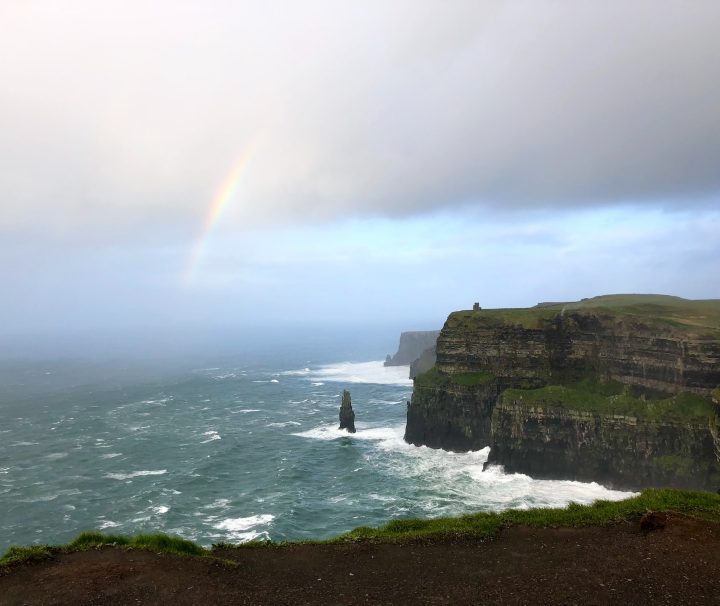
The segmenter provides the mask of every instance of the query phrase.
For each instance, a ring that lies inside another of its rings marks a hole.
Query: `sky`
[[[484,307],[523,306],[617,292],[655,292],[694,298],[720,298],[720,36],[720,4],[715,1],[492,1],[228,1],[2,0],[0,10],[0,336],[79,332],[137,331],[294,326],[439,328],[449,312],[480,302]]]

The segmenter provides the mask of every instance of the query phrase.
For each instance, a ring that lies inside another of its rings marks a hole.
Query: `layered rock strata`
[[[405,438],[409,443],[461,451],[491,447],[489,462],[505,466],[506,471],[527,473],[538,477],[577,479],[630,488],[665,485],[716,490],[720,485],[720,424],[713,413],[711,394],[720,384],[720,332],[704,310],[715,311],[710,302],[687,302],[692,314],[680,317],[685,301],[668,298],[668,309],[660,305],[656,308],[641,299],[639,305],[608,308],[608,297],[598,306],[593,299],[572,310],[572,304],[517,310],[482,310],[451,313],[437,340],[437,360],[434,369],[416,378],[407,417]],[[565,398],[545,397],[543,390],[547,386],[583,385]],[[615,390],[599,396],[599,392],[613,385]]]
[[[541,479],[562,479],[597,482],[610,487],[625,489],[668,486],[697,490],[717,490],[720,486],[720,473],[713,436],[706,421],[644,420],[632,415],[604,414],[568,409],[547,403],[528,403],[503,397],[492,412],[490,452],[486,465],[501,464],[508,473],[520,472]]]

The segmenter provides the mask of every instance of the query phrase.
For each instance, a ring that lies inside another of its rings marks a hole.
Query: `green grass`
[[[513,401],[517,403],[538,406],[553,406],[593,413],[631,416],[646,420],[707,423],[714,413],[712,402],[708,399],[691,393],[683,393],[662,399],[644,400],[633,396],[627,388],[615,382],[601,384],[583,381],[569,385],[550,385],[536,389],[506,389],[502,396],[503,402]]]
[[[130,537],[126,537],[118,535],[108,535],[98,532],[84,532],[69,544],[69,548],[79,550],[89,548],[95,548],[107,545],[116,545],[126,547],[179,555],[206,556],[210,555],[210,551],[200,547],[191,541],[161,533],[141,534]]]
[[[492,373],[486,372],[445,373],[434,367],[429,370],[415,377],[415,386],[422,387],[440,387],[449,386],[453,384],[457,385],[470,386],[487,384],[493,381],[495,377]]]
[[[106,534],[94,531],[82,533],[68,544],[51,546],[47,545],[36,545],[28,547],[11,546],[8,550],[0,559],[0,567],[19,563],[51,558],[56,554],[77,552],[100,548],[106,546],[113,546],[128,549],[137,549],[151,551],[159,553],[185,556],[208,557],[234,566],[235,563],[212,557],[212,551],[199,546],[191,541],[161,533],[141,534],[130,537]]]
[[[490,328],[506,325],[520,326],[529,329],[538,329],[547,326],[550,321],[560,313],[585,312],[608,316],[633,318],[658,327],[671,327],[692,333],[701,334],[716,338],[720,332],[720,299],[700,300],[691,300],[665,295],[641,294],[619,294],[594,297],[580,301],[540,307],[524,308],[487,309],[476,311],[468,310],[455,312],[450,315],[447,322],[449,328],[467,327]]]
[[[11,546],[4,555],[0,559],[0,566],[7,566],[20,563],[38,561],[51,558],[53,554],[50,547],[46,545],[35,545],[26,547]]]
[[[519,326],[529,329],[538,329],[543,327],[553,319],[561,310],[554,307],[546,307],[542,308],[518,308],[486,309],[478,311],[467,310],[452,312],[446,322],[447,328],[463,328],[471,326],[493,329],[506,325]]]
[[[683,491],[672,489],[650,489],[633,498],[617,502],[599,501],[591,505],[580,505],[572,503],[566,508],[541,508],[526,510],[509,510],[498,513],[479,513],[452,518],[441,518],[426,520],[395,520],[377,529],[362,527],[327,542],[331,543],[360,541],[364,540],[389,541],[436,538],[467,537],[483,539],[494,535],[505,527],[516,525],[536,527],[570,527],[602,525],[631,520],[649,511],[673,511],[720,523],[720,496],[710,493]]]
[[[590,505],[569,504],[566,508],[540,508],[525,510],[507,510],[503,512],[484,512],[449,518],[394,520],[378,528],[361,527],[328,540],[291,543],[255,542],[236,545],[225,543],[214,545],[214,549],[277,547],[302,543],[324,545],[369,541],[380,542],[395,542],[451,538],[468,538],[483,539],[494,536],[503,528],[518,525],[534,527],[571,527],[596,526],[631,521],[648,512],[677,512],[720,524],[720,496],[714,493],[685,491],[673,489],[649,489],[634,497],[620,501],[598,501]],[[128,537],[86,531],[67,545],[54,546],[40,545],[28,547],[11,547],[0,560],[0,566],[51,558],[54,554],[75,552],[111,545],[128,549],[148,549],[156,552],[207,557],[213,552],[186,540],[161,534],[140,535]]]

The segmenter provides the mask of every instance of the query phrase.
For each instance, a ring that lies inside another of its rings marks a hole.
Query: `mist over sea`
[[[567,503],[621,498],[627,495],[595,484],[535,480],[523,475],[505,475],[499,467],[482,472],[488,450],[462,454],[411,446],[402,441],[407,403],[412,389],[407,367],[383,368],[381,359],[386,350],[321,341],[304,348],[281,347],[257,356],[225,356],[210,363],[159,365],[105,361],[101,363],[25,360],[0,363],[0,551],[13,544],[66,542],[83,530],[97,529],[118,534],[163,530],[207,545],[223,541],[239,542],[257,538],[284,540],[330,537],[358,526],[378,526],[393,518],[428,517],[536,506],[561,506]],[[341,390],[350,389],[358,431],[353,436],[337,430]]]

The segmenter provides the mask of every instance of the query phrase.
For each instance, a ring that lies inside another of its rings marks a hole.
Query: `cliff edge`
[[[524,472],[534,477],[596,481],[612,486],[635,489],[656,486],[672,486],[716,491],[720,484],[720,404],[713,402],[713,393],[720,385],[720,300],[693,301],[661,295],[610,295],[573,303],[546,304],[532,308],[458,311],[450,314],[437,340],[435,367],[416,377],[408,411],[405,438],[409,443],[459,451],[491,447],[488,463],[503,465],[508,472]]]

